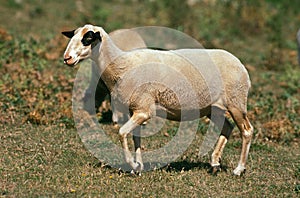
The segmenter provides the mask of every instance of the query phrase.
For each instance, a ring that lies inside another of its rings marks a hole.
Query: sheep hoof
[[[233,172],[233,174],[237,176],[241,176],[245,174],[246,173],[246,169],[244,168],[237,167]]]
[[[135,175],[141,176],[141,173],[143,169],[143,164],[139,162],[134,162],[134,166],[133,166],[131,171],[130,174]]]
[[[133,176],[141,176],[141,172],[133,170],[131,170],[130,174]]]
[[[141,172],[135,170],[131,170],[130,175],[133,176],[141,176]]]
[[[142,172],[143,168],[143,164],[142,163],[137,161],[136,163],[137,165],[135,169],[137,172]]]
[[[218,166],[211,166],[210,170],[208,172],[213,175],[215,176],[219,173],[217,172],[221,172],[221,169],[220,165],[216,165]]]

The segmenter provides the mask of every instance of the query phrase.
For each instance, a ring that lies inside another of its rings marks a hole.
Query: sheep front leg
[[[132,167],[134,171],[141,172],[143,168],[141,153],[140,149],[139,147],[136,151],[137,155],[137,162],[135,162],[133,157],[128,147],[127,136],[127,134],[134,130],[136,128],[140,126],[141,124],[149,119],[149,117],[147,114],[143,113],[133,113],[132,117],[121,127],[119,131],[120,141],[122,145],[124,152],[126,162]],[[139,146],[139,143],[136,142],[137,145],[134,146]]]

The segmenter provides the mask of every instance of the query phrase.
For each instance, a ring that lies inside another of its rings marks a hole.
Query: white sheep
[[[247,97],[250,86],[250,81],[248,73],[240,61],[231,54],[223,50],[191,49],[164,51],[142,49],[125,52],[119,49],[113,42],[103,28],[91,25],[86,25],[73,31],[62,33],[71,38],[64,55],[64,63],[72,67],[86,58],[91,58],[103,73],[101,77],[107,86],[113,97],[129,109],[132,117],[119,129],[119,134],[126,161],[134,170],[139,172],[143,170],[143,166],[139,136],[135,142],[136,156],[136,162],[129,151],[126,135],[154,116],[166,115],[167,119],[180,121],[196,119],[203,116],[208,116],[221,130],[221,134],[212,154],[211,165],[214,174],[219,170],[221,155],[233,128],[225,116],[225,112],[229,112],[241,132],[242,140],[242,150],[238,165],[233,172],[236,175],[240,175],[245,171],[246,163],[253,133],[253,128],[247,117]],[[147,83],[147,76],[155,77],[155,81]],[[171,87],[165,86],[166,80],[172,83]],[[178,78],[176,74],[183,75],[184,79]],[[135,88],[135,84],[142,85]]]

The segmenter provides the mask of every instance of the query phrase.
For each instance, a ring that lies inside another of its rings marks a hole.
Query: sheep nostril
[[[65,62],[71,59],[73,57],[70,56],[65,58],[64,57],[64,62]]]

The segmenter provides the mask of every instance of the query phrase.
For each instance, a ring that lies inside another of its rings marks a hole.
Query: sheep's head
[[[100,34],[100,30],[101,28],[94,26],[90,25],[86,25],[84,26],[79,28],[75,30],[71,31],[62,32],[62,34],[71,39],[64,54],[64,63],[70,66],[74,66],[80,61],[88,58],[91,57],[92,51],[92,50],[97,44],[101,43],[102,39]]]

